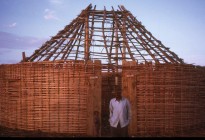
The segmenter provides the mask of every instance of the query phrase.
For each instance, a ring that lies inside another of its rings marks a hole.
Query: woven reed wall
[[[0,91],[1,95],[0,106],[1,111],[0,120],[1,125],[7,127],[28,130],[40,130],[44,132],[51,132],[66,133],[76,135],[86,135],[90,132],[87,130],[94,126],[89,126],[91,115],[90,109],[93,105],[90,99],[89,91],[92,91],[90,82],[92,81],[89,77],[95,77],[97,72],[101,71],[100,67],[91,62],[85,66],[83,61],[75,62],[75,66],[71,60],[63,63],[57,62],[53,63],[49,62],[27,63],[4,65],[0,65]]]
[[[72,61],[64,63],[57,62],[53,63],[49,62],[27,63],[4,65],[0,65],[0,91],[1,95],[0,106],[1,111],[0,118],[1,125],[12,128],[28,130],[40,130],[46,132],[54,132],[78,135],[83,135],[94,134],[92,122],[93,117],[92,112],[97,110],[101,113],[102,121],[102,130],[104,136],[109,132],[109,128],[108,117],[109,113],[108,106],[110,99],[114,96],[112,95],[115,79],[112,73],[101,73],[101,64],[99,63],[84,65],[84,62],[76,63],[75,68]],[[153,64],[149,63],[143,64],[137,64],[133,62],[124,62],[122,69],[122,87],[123,95],[130,99],[132,106],[132,121],[129,128],[129,134],[139,136],[175,136],[187,133],[192,130],[197,130],[204,126],[205,122],[204,115],[205,117],[205,68],[197,66],[189,65],[159,64]],[[98,92],[102,93],[102,96],[94,96]],[[100,78],[95,80],[96,76]],[[102,91],[98,90],[102,87]],[[99,109],[99,103],[101,106]]]
[[[153,65],[150,63],[142,64],[138,64],[131,62],[125,62],[123,69],[123,94],[129,97],[131,101],[132,105],[133,118],[129,130],[131,135],[144,136],[175,136],[182,135],[188,133],[193,130],[197,130],[204,127],[205,121],[205,67],[198,67],[190,65],[157,64]]]

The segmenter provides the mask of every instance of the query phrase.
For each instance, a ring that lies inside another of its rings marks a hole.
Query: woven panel
[[[46,132],[50,132],[65,133],[75,135],[87,135],[88,131],[92,132],[90,119],[94,110],[90,109],[93,104],[100,102],[92,97],[90,92],[95,91],[96,79],[96,73],[102,69],[92,64],[86,65],[80,61],[74,65],[73,61],[66,61],[65,63],[51,62],[26,63],[6,65],[0,65],[0,91],[1,95],[0,106],[1,111],[0,120],[1,125],[7,127],[34,131],[39,130]],[[133,66],[128,63],[123,68],[122,81],[123,93],[125,89],[129,92],[129,85],[133,89],[135,89],[135,93],[130,94],[136,94],[135,99],[131,99],[132,105],[135,100],[133,109],[136,114],[132,117],[136,120],[131,122],[135,136],[174,136],[186,134],[193,130],[197,130],[204,126],[205,106],[205,68],[191,65],[157,64],[148,63],[144,64],[139,64]],[[103,72],[101,81],[102,89],[101,103],[102,111],[101,115],[102,119],[102,131],[103,135],[107,134],[109,130],[108,116],[109,112],[108,108],[109,102],[113,95],[115,80],[115,76],[111,73]],[[129,83],[133,83],[132,78],[134,79],[135,85]],[[119,83],[121,84],[121,78]],[[129,76],[134,75],[134,77]]]
[[[49,62],[33,63],[27,63],[8,65],[1,65],[0,70],[1,77],[0,81],[1,87],[1,125],[8,127],[13,128],[28,130],[33,130],[31,131],[40,130],[46,132],[52,132],[85,135],[87,134],[88,110],[88,87],[86,82],[89,77],[94,75],[93,66],[91,62],[91,66],[85,66],[83,61],[79,62],[74,65],[72,61],[68,61],[65,63],[53,63]]]
[[[154,65],[151,63],[139,64],[131,68],[128,64],[123,67],[123,72],[127,73],[132,69],[132,74],[136,76],[136,106],[134,107],[136,114],[132,117],[136,118],[136,123],[133,127],[137,128],[131,128],[132,130],[136,130],[134,135],[141,136],[173,136],[182,135],[198,129],[203,126],[204,122],[204,109],[205,105],[204,103],[205,97],[204,92],[205,82],[205,69],[202,67],[196,67],[191,65],[187,65],[159,64]],[[134,92],[129,94],[135,94]]]

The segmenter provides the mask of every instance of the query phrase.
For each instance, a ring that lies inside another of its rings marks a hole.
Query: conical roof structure
[[[101,60],[102,63],[107,64],[120,65],[122,60],[131,61],[135,61],[139,63],[151,62],[154,63],[184,63],[182,59],[177,56],[174,52],[170,51],[170,49],[166,47],[149,32],[145,28],[130,12],[131,11],[126,10],[124,6],[120,5],[116,11],[112,6],[112,10],[108,11],[104,6],[104,10],[96,10],[96,4],[94,7],[90,4],[86,9],[82,10],[80,14],[68,25],[64,29],[60,31],[48,41],[46,42],[29,57],[25,57],[24,61],[32,62],[43,61],[68,60],[85,60],[85,62],[88,60]]]

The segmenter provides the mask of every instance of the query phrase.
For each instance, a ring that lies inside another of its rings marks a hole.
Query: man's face
[[[116,99],[121,99],[122,97],[121,92],[116,92],[115,97],[116,95]]]

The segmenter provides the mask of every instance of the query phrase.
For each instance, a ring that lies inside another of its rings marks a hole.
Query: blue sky
[[[168,47],[187,63],[196,65],[205,66],[205,43],[203,42],[205,39],[205,0],[0,0],[0,64],[11,64],[20,62],[22,58],[22,52],[25,50],[26,56],[30,56],[34,51],[36,49],[40,48],[45,41],[49,40],[51,36],[54,36],[80,14],[80,12],[90,4],[95,5],[97,9],[102,10],[106,7],[106,9],[111,10],[112,6],[116,9],[118,9],[118,5],[124,5],[126,9],[130,11],[145,27],[149,31],[166,46]]]

